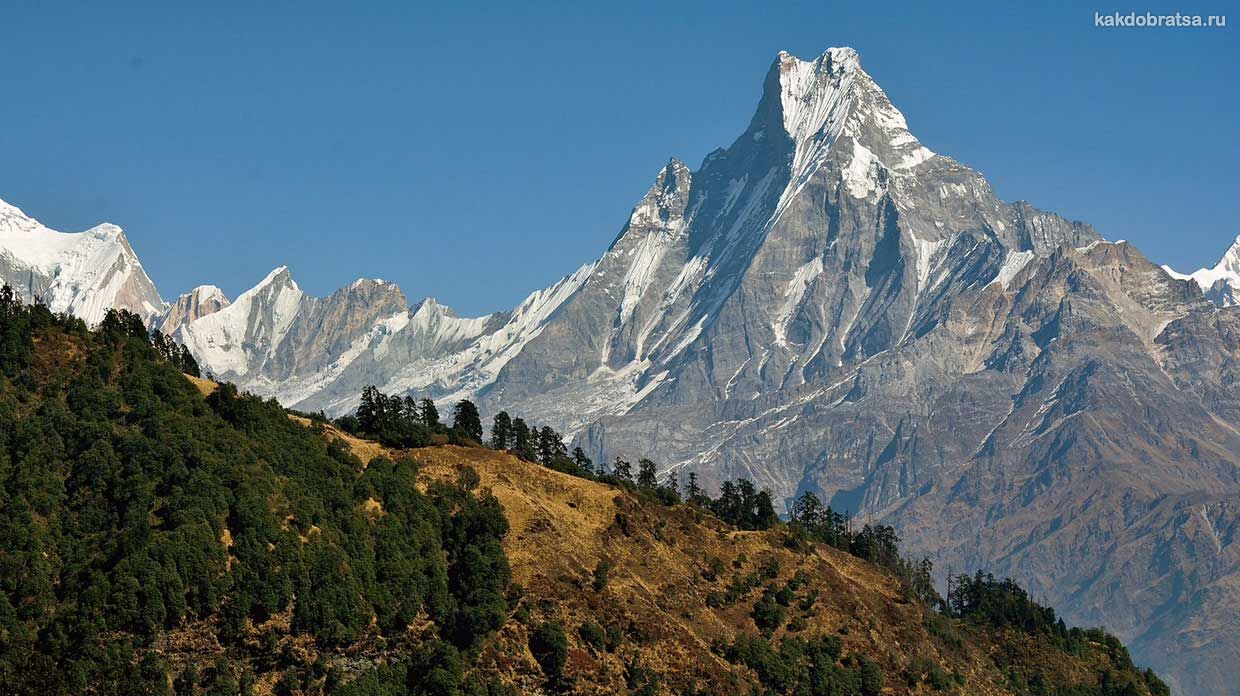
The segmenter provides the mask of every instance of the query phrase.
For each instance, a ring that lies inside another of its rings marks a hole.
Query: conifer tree
[[[594,474],[592,460],[585,454],[581,447],[575,447],[573,451],[573,460],[579,470],[588,475]]]
[[[698,484],[696,472],[691,471],[688,475],[688,479],[686,491],[686,497],[689,502],[694,503],[699,502],[702,496],[702,490]]]
[[[434,430],[438,430],[442,427],[438,411],[433,401],[428,398],[423,398],[420,403],[419,415],[422,422],[425,426]]]
[[[363,389],[359,405],[356,414],[358,425],[363,433],[377,433],[379,429],[384,401],[381,394],[373,384]]]
[[[637,480],[638,487],[646,488],[655,488],[657,485],[656,466],[654,462],[646,458],[641,458],[638,463],[639,468]]]
[[[493,417],[493,423],[491,431],[491,448],[498,450],[508,450],[512,444],[513,426],[512,419],[506,411],[501,411]]]
[[[453,416],[453,427],[477,442],[481,443],[483,439],[483,430],[479,413],[475,404],[468,400],[462,400],[455,405]]]
[[[612,473],[615,478],[622,482],[632,482],[632,467],[631,463],[617,456],[612,466]]]
[[[539,432],[537,445],[539,461],[545,466],[549,467],[558,459],[566,458],[567,451],[560,434],[549,426],[543,426]]]
[[[527,461],[537,461],[537,453],[533,435],[529,427],[522,418],[518,417],[513,420],[512,427],[513,435],[512,446],[512,450],[515,455],[520,458]]]

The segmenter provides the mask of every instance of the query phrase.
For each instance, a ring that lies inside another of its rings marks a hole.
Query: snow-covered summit
[[[238,296],[232,304],[217,311],[197,318],[179,327],[175,335],[215,372],[221,374],[246,375],[259,356],[270,356],[277,350],[301,307],[303,295],[285,265],[272,270],[255,286]]]
[[[1162,266],[1166,272],[1177,279],[1195,281],[1209,299],[1217,305],[1224,307],[1240,305],[1240,236],[1237,236],[1233,243],[1214,267],[1201,269],[1189,274],[1182,274],[1167,266]]]
[[[772,91],[778,87],[778,108],[783,129],[795,144],[793,170],[798,176],[820,163],[828,150],[841,136],[850,136],[859,157],[866,160],[877,159],[892,170],[905,170],[916,166],[935,155],[910,134],[904,115],[894,107],[883,91],[863,68],[858,54],[852,47],[829,48],[816,59],[805,61],[783,50],[777,56],[768,79],[764,101],[774,102]]]
[[[25,299],[41,301],[54,311],[71,313],[90,324],[98,323],[109,308],[124,308],[149,319],[164,313],[165,306],[121,229],[115,225],[104,223],[79,233],[63,233],[48,228],[7,202],[0,201],[0,281],[12,285]]]

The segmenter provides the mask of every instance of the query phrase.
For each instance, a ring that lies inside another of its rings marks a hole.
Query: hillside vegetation
[[[438,445],[393,450],[222,385],[182,374],[193,367],[166,345],[153,346],[143,327],[121,312],[91,333],[80,321],[20,305],[4,292],[0,304],[0,694],[504,694],[508,693],[1037,694],[1165,694],[1158,677],[1134,668],[1123,645],[1101,631],[1069,629],[1015,586],[980,575],[958,579],[945,605],[891,564],[880,565],[836,547],[833,527],[773,522],[745,531],[721,521],[706,498],[680,504],[648,486],[593,480],[480,446]]]

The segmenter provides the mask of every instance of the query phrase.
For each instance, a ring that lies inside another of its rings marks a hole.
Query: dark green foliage
[[[456,601],[455,614],[443,617],[443,635],[463,650],[472,648],[489,633],[503,624],[509,608],[506,596],[512,576],[500,543],[509,530],[498,501],[489,492],[475,497],[457,486],[435,483],[429,489],[440,511],[442,542],[448,560],[449,586]]]
[[[595,568],[592,575],[592,587],[596,592],[600,592],[607,587],[608,580],[608,576],[612,566],[611,562],[606,559],[600,559]]]
[[[862,675],[865,670],[846,667],[839,663],[842,646],[839,637],[829,636],[806,639],[795,637],[782,638],[777,647],[765,638],[741,635],[732,644],[722,648],[723,657],[734,663],[745,665],[756,672],[763,686],[774,693],[805,694],[812,696],[857,696],[862,694]]]
[[[885,683],[885,673],[879,664],[867,656],[860,656],[860,684],[862,696],[877,696],[881,693]]]
[[[721,486],[719,498],[707,501],[706,506],[723,521],[744,530],[759,530],[768,529],[778,523],[778,517],[774,510],[769,492],[757,490],[751,481],[740,479],[736,481],[725,481]],[[691,478],[691,485],[696,487],[696,481]]]
[[[882,525],[866,525],[859,531],[853,531],[847,516],[838,513],[828,506],[824,506],[812,491],[806,491],[796,499],[790,512],[789,525],[791,548],[801,547],[806,539],[830,545],[888,569],[900,579],[907,597],[937,608],[943,602],[934,585],[932,574],[933,566],[928,557],[917,561],[901,557],[899,551],[899,539],[893,527]]]
[[[491,435],[490,446],[494,449],[502,451],[507,449],[511,446],[513,437],[513,426],[512,419],[506,411],[501,411],[493,417],[493,423],[491,431]]]
[[[588,622],[581,625],[578,630],[578,634],[581,641],[597,654],[604,652],[607,648],[607,637],[603,628],[592,622]]]
[[[538,454],[536,444],[537,434],[533,432],[524,420],[518,417],[512,421],[512,440],[511,449],[513,454],[526,461],[538,461]]]
[[[623,484],[631,483],[633,479],[631,463],[617,456],[612,465],[611,470],[611,475],[619,482]]]
[[[638,467],[637,486],[644,488],[655,488],[658,484],[656,476],[656,466],[654,462],[646,458],[641,458],[638,463]]]
[[[483,440],[483,429],[480,415],[476,406],[472,401],[462,400],[455,405],[453,411],[453,429],[457,430],[473,441],[481,444]]]
[[[567,450],[558,432],[548,426],[543,426],[538,433],[537,443],[538,459],[544,466],[553,467],[557,461],[567,459]]]
[[[703,491],[698,483],[696,472],[691,471],[688,475],[685,494],[685,501],[695,504],[702,504]]]
[[[423,398],[420,402],[417,409],[418,416],[424,426],[435,432],[439,432],[443,428],[437,407],[431,399],[427,398]]]
[[[582,474],[587,477],[593,477],[594,471],[593,462],[580,447],[575,447],[572,454],[573,463]]]
[[[563,677],[563,668],[567,661],[568,651],[567,639],[562,626],[557,622],[545,622],[534,628],[529,637],[529,646],[531,653],[540,666],[545,676],[552,682],[557,682]]]
[[[776,600],[776,591],[769,587],[754,605],[752,614],[755,624],[762,633],[768,636],[784,624],[785,613],[784,607]]]
[[[1015,627],[1030,632],[1057,632],[1062,624],[1057,622],[1054,610],[1048,607],[1043,607],[1030,599],[1026,591],[1010,578],[1000,581],[990,574],[979,571],[973,576],[961,575],[953,579],[948,598],[949,609],[954,617],[985,623],[998,627]]]
[[[363,389],[359,405],[355,415],[342,417],[336,421],[336,425],[346,431],[359,436],[377,440],[386,446],[396,448],[412,448],[429,446],[432,442],[431,436],[439,430],[427,426],[416,404],[410,399],[386,395],[372,385]]]
[[[157,330],[151,333],[150,338],[153,348],[171,365],[183,373],[197,377],[201,376],[199,366],[187,348],[162,332]]]
[[[311,637],[324,648],[348,644],[372,632],[400,640],[415,617],[426,616],[448,643],[470,648],[506,618],[509,572],[500,544],[508,526],[495,500],[446,483],[418,492],[415,462],[377,459],[364,469],[342,446],[289,419],[277,403],[242,394],[226,383],[205,399],[183,376],[166,343],[153,344],[144,327],[123,313],[110,313],[97,333],[87,332],[81,322],[5,301],[0,295],[0,549],[0,694],[167,694],[169,667],[147,649],[162,632],[201,619],[214,627],[237,661],[181,671],[175,688],[200,694],[238,693],[277,650],[274,645],[250,655],[243,628],[292,607],[292,631]],[[371,391],[364,417],[380,423],[390,407],[402,412],[405,404]],[[282,688],[304,687],[315,668],[294,665]],[[370,517],[362,504],[377,500],[384,514]],[[36,336],[44,353],[38,361],[30,350]]]

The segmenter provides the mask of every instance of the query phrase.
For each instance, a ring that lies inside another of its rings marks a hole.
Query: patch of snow
[[[1034,257],[1034,251],[1014,251],[1008,253],[1003,265],[1000,269],[992,283],[998,283],[1006,290],[1009,284],[1012,280]]]
[[[916,254],[916,267],[918,287],[919,292],[925,288],[931,271],[934,257],[945,244],[947,240],[943,239],[932,241],[924,240],[913,234],[914,245]]]
[[[853,155],[848,166],[842,171],[843,181],[848,191],[854,198],[865,199],[878,188],[877,167],[877,160],[871,151],[859,143],[854,141],[853,146]]]
[[[807,290],[824,270],[822,258],[816,257],[799,267],[794,273],[784,290],[784,300],[778,312],[772,325],[775,343],[780,346],[786,346],[787,331],[794,315],[801,303]]]

